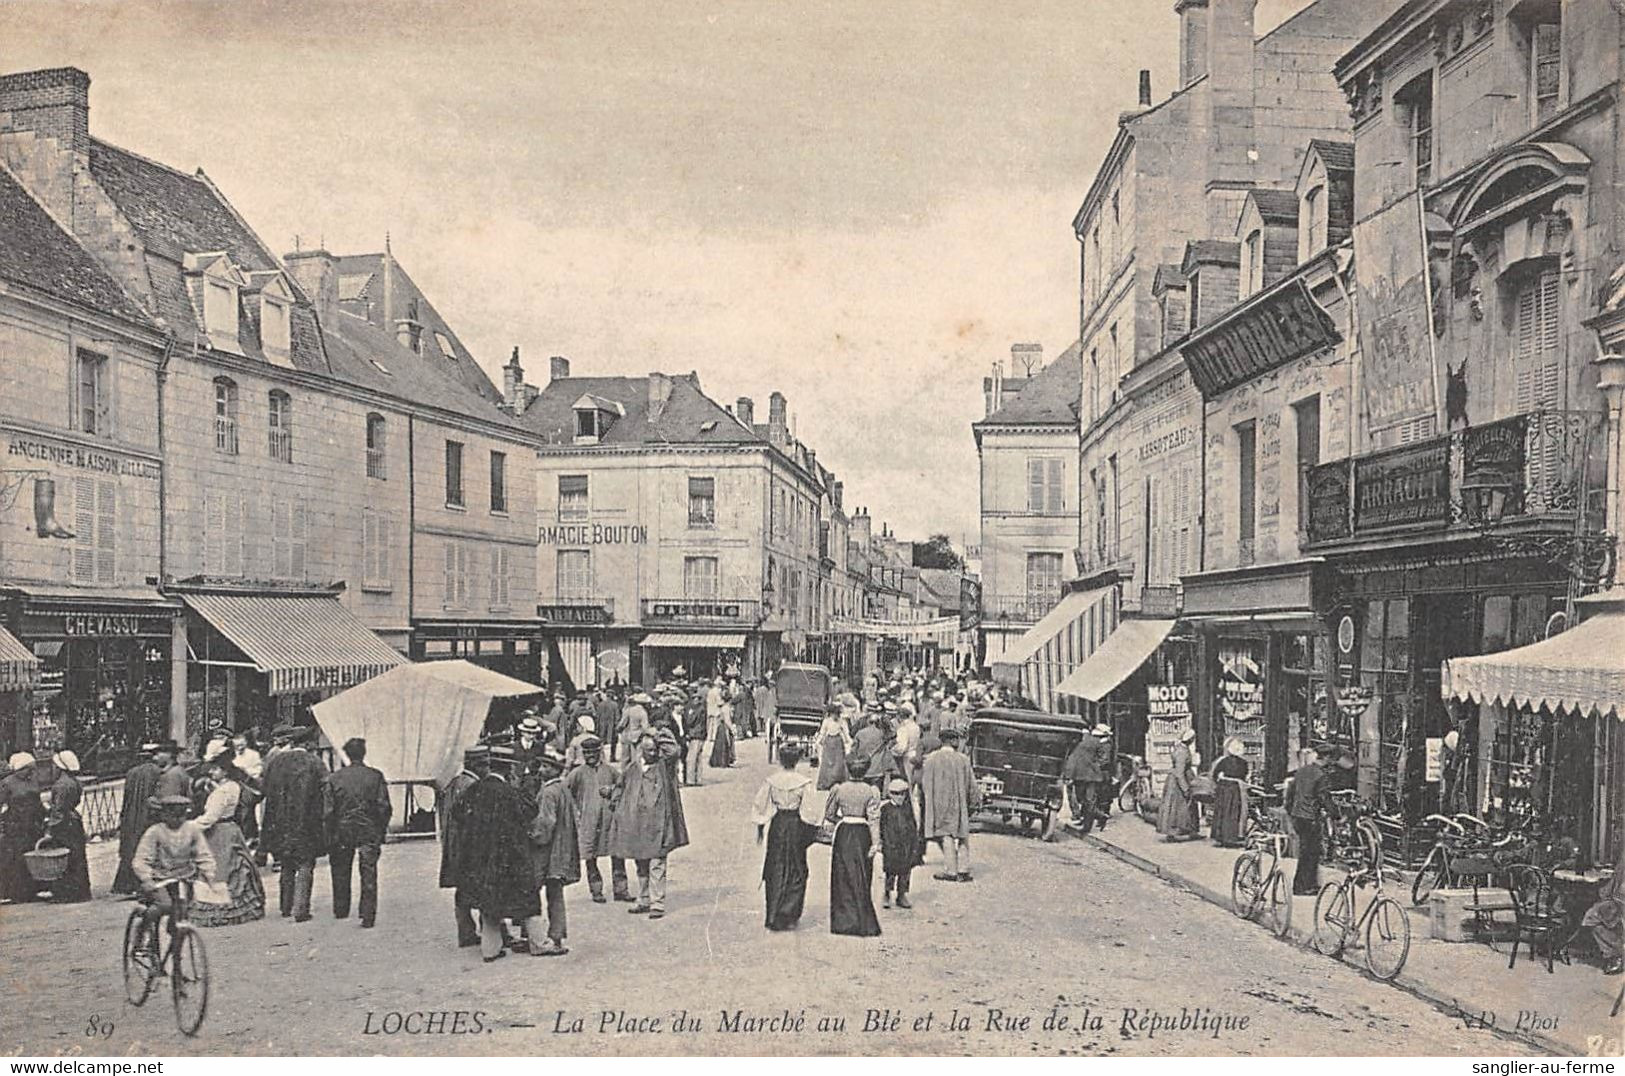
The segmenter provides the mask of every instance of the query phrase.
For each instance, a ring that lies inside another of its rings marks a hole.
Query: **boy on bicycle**
[[[192,804],[190,795],[161,784],[151,803],[159,810],[159,821],[149,826],[138,843],[131,866],[142,887],[141,901],[145,906],[145,927],[136,947],[145,942],[162,916],[169,915],[173,923],[178,910],[168,884],[198,878],[212,883],[216,872],[216,863],[202,827],[187,817]],[[155,949],[158,937],[154,931],[150,936]]]

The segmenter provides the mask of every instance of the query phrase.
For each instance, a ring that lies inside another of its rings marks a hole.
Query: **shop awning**
[[[32,652],[0,626],[0,692],[28,690],[37,684],[39,673],[39,662]]]
[[[362,682],[406,661],[332,597],[224,594],[183,594],[183,602],[238,647],[268,679],[268,692],[273,695],[330,687],[343,687]]]
[[[1055,693],[1075,696],[1094,702],[1099,702],[1131,675],[1153,654],[1172,630],[1176,621],[1160,619],[1127,619],[1120,622],[1109,638],[1079,667],[1056,686]]]
[[[743,650],[745,646],[745,638],[744,634],[716,633],[664,633],[657,632],[648,634],[640,644],[645,648]]]
[[[1450,659],[1442,664],[1441,695],[1478,702],[1566,711],[1581,715],[1610,714],[1625,720],[1625,612],[1607,611],[1546,640],[1498,653]]]
[[[1068,593],[1054,609],[1030,629],[992,664],[995,680],[1018,683],[1024,695],[1045,711],[1053,707],[1055,686],[1091,656],[1110,635],[1117,624],[1119,602],[1116,586],[1107,586]]]

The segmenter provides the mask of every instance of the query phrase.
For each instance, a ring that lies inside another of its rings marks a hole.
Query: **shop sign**
[[[67,613],[62,617],[62,633],[68,637],[131,637],[167,631],[167,622],[160,618],[146,618],[132,614]]]
[[[1347,718],[1356,717],[1366,712],[1372,704],[1375,694],[1371,687],[1363,684],[1354,683],[1340,686],[1337,691],[1337,703],[1339,711]]]
[[[1206,397],[1233,387],[1299,358],[1338,343],[1341,338],[1330,316],[1315,302],[1303,281],[1298,280],[1257,300],[1249,309],[1201,334],[1181,348],[1196,383]]]
[[[1425,741],[1425,783],[1436,783],[1442,780],[1443,772],[1443,737],[1428,737]]]
[[[611,525],[592,523],[544,526],[539,528],[539,542],[544,545],[564,545],[569,546],[596,545],[647,544],[647,529],[645,525],[623,524]]]
[[[127,476],[155,481],[161,476],[161,464],[149,460],[123,457],[103,451],[66,443],[55,443],[35,438],[13,436],[8,445],[6,454],[39,463],[49,463],[108,475]]]
[[[1520,499],[1525,479],[1525,451],[1527,435],[1527,416],[1517,417],[1465,430],[1462,437],[1462,489],[1487,489],[1504,491],[1510,499]]]
[[[1265,698],[1263,670],[1256,643],[1238,642],[1221,646],[1219,654],[1220,670],[1218,681],[1219,705],[1224,718],[1226,737],[1241,739],[1245,756],[1256,773],[1262,769],[1265,759]]]
[[[562,625],[602,625],[610,623],[611,619],[609,612],[601,606],[589,605],[560,605],[538,604],[536,613],[540,619],[549,624]]]
[[[1189,686],[1184,684],[1147,686],[1148,703],[1148,714],[1153,721],[1188,720],[1191,716]]]
[[[648,605],[649,617],[672,620],[721,620],[738,621],[744,618],[744,607],[742,603],[706,601],[650,601]]]
[[[1153,793],[1160,795],[1163,789],[1166,777],[1172,767],[1171,755],[1174,747],[1192,726],[1190,717],[1166,720],[1153,717],[1148,724],[1146,740],[1147,762],[1152,770]]]
[[[1348,462],[1344,460],[1308,468],[1306,476],[1306,492],[1308,504],[1307,536],[1312,543],[1349,537],[1350,528],[1350,487]]]
[[[960,583],[960,598],[959,631],[972,631],[982,623],[982,588],[979,580],[961,576]]]
[[[1356,499],[1354,529],[1357,533],[1413,524],[1444,523],[1450,518],[1448,439],[1440,438],[1427,442],[1355,460]]]

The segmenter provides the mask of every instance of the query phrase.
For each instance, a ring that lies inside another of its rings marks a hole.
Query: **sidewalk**
[[[1521,950],[1516,968],[1508,970],[1509,944],[1497,942],[1499,953],[1478,942],[1449,943],[1433,939],[1426,909],[1410,909],[1408,882],[1404,894],[1391,884],[1392,894],[1411,912],[1412,941],[1408,960],[1394,984],[1467,1020],[1483,1019],[1495,1029],[1559,1054],[1584,1056],[1619,1051],[1625,1021],[1608,1015],[1623,982],[1619,976],[1606,976],[1593,964],[1555,965],[1553,974],[1546,973],[1544,957],[1529,960]],[[1163,842],[1153,826],[1132,815],[1114,815],[1108,827],[1085,836],[1067,828],[1063,831],[1145,871],[1180,885],[1230,911],[1230,880],[1238,850],[1219,848],[1206,839],[1176,843]],[[1312,896],[1293,899],[1290,940],[1297,945],[1309,947],[1314,905]],[[1350,950],[1341,958],[1364,971],[1362,950]],[[1321,882],[1337,880],[1341,872],[1323,864]]]

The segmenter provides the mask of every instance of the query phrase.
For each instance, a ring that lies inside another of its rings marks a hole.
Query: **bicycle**
[[[1143,806],[1148,811],[1154,800],[1151,781],[1152,769],[1141,757],[1121,753],[1118,757],[1118,772],[1119,790],[1116,803],[1122,813],[1140,813]]]
[[[1383,894],[1384,873],[1379,849],[1375,862],[1348,874],[1339,882],[1326,883],[1317,895],[1313,916],[1312,943],[1318,952],[1337,958],[1363,934],[1366,968],[1378,980],[1391,981],[1400,973],[1408,956],[1411,938],[1411,930],[1407,913],[1398,901]],[[1375,883],[1373,898],[1362,913],[1356,914],[1357,891],[1368,883]]]
[[[1329,808],[1323,816],[1323,844],[1326,860],[1353,866],[1370,864],[1375,857],[1380,857],[1382,841],[1380,832],[1373,818],[1376,814],[1375,808],[1360,799],[1357,790],[1341,789],[1328,793]]]
[[[167,975],[170,979],[172,999],[179,1031],[190,1037],[196,1034],[206,1015],[209,990],[209,974],[206,954],[201,937],[186,918],[194,890],[189,879],[174,879],[165,883],[174,911],[162,915],[149,928],[146,922],[148,907],[139,906],[132,910],[125,927],[122,954],[122,968],[127,999],[135,1006],[142,1006],[150,995],[156,979]]]
[[[1266,913],[1265,923],[1276,937],[1286,937],[1290,930],[1292,903],[1290,885],[1281,867],[1287,838],[1284,834],[1254,828],[1247,837],[1247,849],[1238,856],[1233,869],[1231,893],[1233,910],[1238,917],[1251,920],[1262,908]],[[1270,857],[1268,869],[1264,870],[1263,859],[1266,848]]]
[[[1412,905],[1425,904],[1435,889],[1459,887],[1464,880],[1471,879],[1475,891],[1481,878],[1488,885],[1498,871],[1496,859],[1518,840],[1519,834],[1511,832],[1497,838],[1488,823],[1470,814],[1458,814],[1452,817],[1432,813],[1424,820],[1440,826],[1435,842],[1419,868],[1412,886]]]

